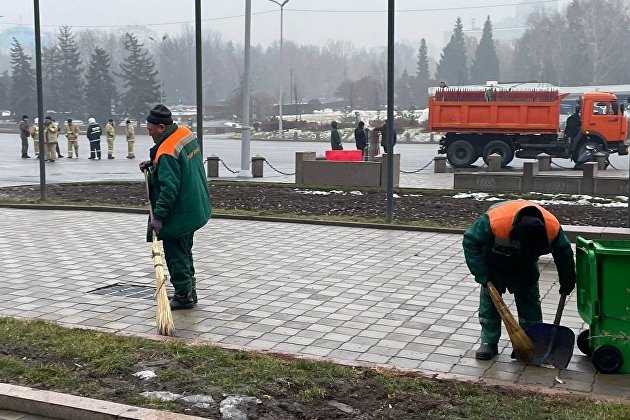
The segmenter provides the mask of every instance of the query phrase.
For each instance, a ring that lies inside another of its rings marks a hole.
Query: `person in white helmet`
[[[90,155],[89,159],[96,159],[100,160],[101,158],[100,138],[102,133],[101,127],[92,116],[88,120],[88,126],[86,134],[88,139],[90,143]]]

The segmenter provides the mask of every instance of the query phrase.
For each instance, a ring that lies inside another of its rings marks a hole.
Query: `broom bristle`
[[[173,336],[175,332],[174,323],[169,301],[166,290],[165,281],[166,280],[162,261],[162,253],[158,242],[154,235],[153,242],[153,257],[156,276],[156,322],[158,334],[168,336]]]
[[[500,316],[504,323],[518,360],[528,362],[532,360],[534,356],[534,347],[532,341],[523,330],[515,319],[499,293],[491,282],[488,282],[487,285],[489,294]]]

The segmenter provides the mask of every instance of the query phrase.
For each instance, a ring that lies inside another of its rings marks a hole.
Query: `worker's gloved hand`
[[[575,286],[575,280],[566,280],[560,279],[560,294],[564,294],[568,295],[574,290]]]
[[[148,160],[140,163],[139,162],[139,167],[141,172],[144,172],[149,169],[152,165],[152,161]]]
[[[485,276],[475,276],[475,281],[479,284],[483,286],[485,286],[486,285],[488,280],[490,280]]]
[[[161,221],[157,219],[152,219],[150,223],[150,226],[156,234],[159,234],[160,230],[162,229],[163,225],[162,221]]]

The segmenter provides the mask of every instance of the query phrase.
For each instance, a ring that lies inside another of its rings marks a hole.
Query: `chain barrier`
[[[270,168],[276,172],[281,174],[290,176],[295,175],[295,172],[291,173],[287,173],[279,170],[272,165],[271,164],[267,159],[264,159],[264,161]]]
[[[606,163],[612,168],[616,170],[620,170],[612,164],[613,163],[609,161],[611,160],[607,160]]]
[[[433,164],[433,157],[429,162],[419,169],[411,171],[405,171],[401,169],[400,172],[404,174],[411,174],[418,173],[424,170],[431,165],[432,162]]]
[[[230,172],[234,174],[241,172],[238,170],[233,170],[227,166],[227,164],[221,159],[219,159],[219,160],[226,169]]]

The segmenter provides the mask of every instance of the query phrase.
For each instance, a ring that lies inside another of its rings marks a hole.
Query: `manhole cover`
[[[155,286],[121,283],[117,283],[106,286],[88,292],[93,294],[140,299],[154,299],[155,290]]]

